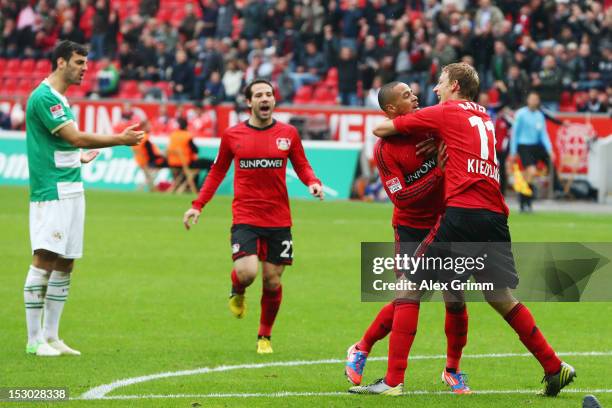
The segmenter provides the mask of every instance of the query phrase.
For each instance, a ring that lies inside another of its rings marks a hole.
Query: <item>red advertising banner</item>
[[[299,117],[307,121],[322,124],[326,129],[332,140],[363,143],[368,156],[370,157],[375,139],[371,131],[384,117],[378,110],[352,108],[309,106],[302,106],[278,106],[275,111],[275,118],[288,123],[292,118]],[[555,152],[555,162],[562,172],[585,173],[587,168],[587,143],[590,138],[612,135],[612,119],[602,115],[595,116],[580,114],[559,114],[557,118],[568,123],[565,127],[548,122],[548,130]],[[138,117],[147,118],[153,125],[152,133],[164,134],[154,125],[166,116],[173,118],[178,110],[182,110],[187,117],[194,120],[203,120],[203,130],[198,136],[213,137],[218,136],[228,127],[247,117],[245,113],[237,113],[232,105],[222,105],[205,110],[201,119],[191,104],[178,105],[172,102],[164,103],[143,103],[130,104]],[[75,100],[71,105],[78,119],[80,128],[89,132],[112,133],[113,126],[120,121],[124,103],[120,101]],[[0,107],[14,109],[14,103],[12,99],[0,97]]]

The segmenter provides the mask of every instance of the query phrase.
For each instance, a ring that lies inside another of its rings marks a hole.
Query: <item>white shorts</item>
[[[85,210],[85,201],[84,194],[76,197],[50,201],[30,202],[30,233],[32,252],[38,249],[44,249],[59,254],[62,258],[77,259],[82,257],[83,245]]]

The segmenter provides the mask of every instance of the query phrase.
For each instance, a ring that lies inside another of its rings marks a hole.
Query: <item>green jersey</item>
[[[26,111],[26,133],[30,188],[30,201],[35,202],[56,200],[78,196],[83,194],[83,186],[81,178],[81,172],[80,149],[76,148],[59,136],[57,132],[65,126],[76,121],[65,96],[52,88],[48,81],[44,80],[31,94],[28,101]]]

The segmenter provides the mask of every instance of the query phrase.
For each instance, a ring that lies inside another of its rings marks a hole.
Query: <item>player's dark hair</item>
[[[466,63],[455,63],[447,65],[443,68],[443,72],[447,72],[449,84],[457,80],[460,88],[459,95],[471,101],[475,101],[478,96],[480,84],[478,73],[473,67]]]
[[[262,83],[267,84],[273,90],[274,90],[273,86],[270,81],[267,80],[262,78],[256,78],[245,87],[244,92],[245,98],[250,101],[253,95],[252,91],[252,87],[257,84]]]
[[[58,65],[57,60],[61,58],[68,62],[74,53],[86,57],[88,54],[88,48],[81,44],[68,40],[64,40],[59,43],[55,48],[52,53],[51,61],[52,63],[52,71],[56,70]]]
[[[178,125],[180,130],[186,130],[188,125],[187,121],[185,117],[179,117],[177,120]]]
[[[378,94],[378,101],[380,108],[384,111],[386,111],[385,107],[390,103],[394,95],[393,89],[402,82],[396,81],[392,81],[382,86]]]

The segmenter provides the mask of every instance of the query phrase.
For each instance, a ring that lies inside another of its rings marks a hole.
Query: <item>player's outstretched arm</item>
[[[194,208],[189,208],[185,213],[183,217],[183,223],[186,229],[190,230],[191,226],[197,224],[200,216],[201,215],[201,211]]]
[[[321,184],[317,183],[315,183],[308,186],[310,193],[313,197],[318,198],[321,200],[325,199],[324,198],[324,192]]]
[[[393,120],[387,119],[377,125],[373,131],[373,134],[378,137],[382,138],[386,137],[391,136],[398,133],[398,132],[394,124]]]
[[[141,124],[135,124],[124,129],[124,131],[117,135],[105,135],[83,132],[79,131],[76,127],[74,123],[69,123],[58,131],[59,136],[74,146],[80,148],[99,148],[110,147],[120,145],[126,145],[130,146],[139,144],[142,140],[144,136],[144,131],[140,131],[136,130]]]

